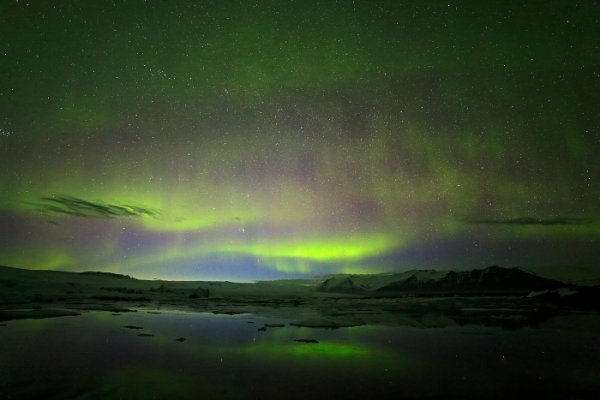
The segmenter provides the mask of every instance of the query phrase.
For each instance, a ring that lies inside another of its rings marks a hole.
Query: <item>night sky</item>
[[[600,84],[600,4],[595,1],[146,1],[5,1],[0,2],[0,265],[37,269],[112,271],[143,278],[247,280],[321,275],[331,273],[371,273],[419,268],[458,269],[491,265],[522,266],[534,271],[559,271],[562,277],[582,279],[600,277]]]

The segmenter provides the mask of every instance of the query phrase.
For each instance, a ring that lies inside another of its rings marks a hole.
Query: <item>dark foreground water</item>
[[[151,313],[141,311],[115,316],[107,312],[89,312],[80,316],[30,320],[9,321],[0,327],[0,399],[205,399],[422,398],[505,398],[520,395],[535,398],[600,398],[600,322],[597,315],[580,313],[556,317],[535,328],[508,330],[473,325],[438,328],[419,328],[404,326],[364,326],[332,330],[289,326],[286,318],[248,315],[225,316],[202,313],[174,312]],[[286,325],[258,331],[265,323]],[[319,343],[300,343],[294,339],[316,339]],[[127,325],[144,328],[131,330]]]

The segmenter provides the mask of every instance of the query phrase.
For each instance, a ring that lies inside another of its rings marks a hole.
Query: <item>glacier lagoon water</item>
[[[408,326],[366,325],[332,330],[291,326],[285,315],[267,317],[253,314],[229,315],[190,312],[141,310],[116,316],[108,312],[90,311],[74,317],[8,321],[0,329],[0,399],[198,399],[203,398],[222,399],[391,398],[504,398],[517,395],[552,398],[596,398],[600,392],[600,320],[597,314],[575,313],[555,317],[538,326],[507,330],[475,324],[428,328]],[[266,324],[283,326],[258,330]]]

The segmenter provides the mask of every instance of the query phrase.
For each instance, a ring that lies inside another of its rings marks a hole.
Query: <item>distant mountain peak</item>
[[[401,273],[369,275],[335,275],[330,277],[317,286],[317,290],[328,292],[359,292],[377,294],[405,294],[468,293],[472,294],[477,293],[517,294],[523,295],[532,290],[548,289],[565,285],[561,282],[541,277],[525,271],[518,267],[507,268],[496,265],[492,265],[485,268],[460,271],[412,270]]]

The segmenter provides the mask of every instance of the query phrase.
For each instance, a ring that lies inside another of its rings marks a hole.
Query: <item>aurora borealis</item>
[[[243,280],[294,277],[343,272],[370,273],[421,268],[469,268],[493,264],[520,265],[539,272],[554,268],[566,277],[593,278],[600,276],[600,155],[599,6],[595,1],[512,2],[366,1],[100,1],[88,2],[4,1],[0,5],[0,265],[37,269],[112,271],[143,278]]]

